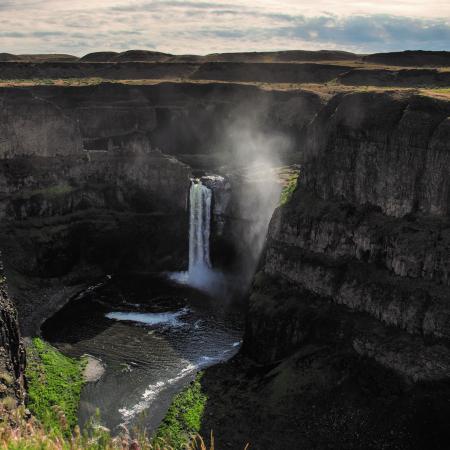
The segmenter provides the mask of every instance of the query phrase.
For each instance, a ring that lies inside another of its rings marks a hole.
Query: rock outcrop
[[[41,80],[41,84],[45,84],[47,80],[68,80],[69,85],[76,79],[83,79],[83,83],[94,83],[98,80],[160,80],[175,81],[181,79],[185,81],[191,80],[204,83],[214,81],[244,83],[287,83],[292,84],[329,83],[333,86],[370,86],[423,88],[436,87],[449,87],[450,73],[440,68],[414,67],[400,70],[394,66],[381,67],[365,64],[358,58],[353,59],[339,58],[333,62],[325,54],[323,60],[306,57],[300,61],[288,59],[297,57],[282,54],[257,57],[224,56],[212,57],[185,56],[173,57],[162,54],[148,55],[138,52],[131,56],[125,53],[114,56],[111,61],[109,53],[87,55],[82,61],[46,61],[42,62],[22,60],[14,61],[0,59],[0,80],[21,84],[19,80],[27,80],[31,84],[36,84],[36,80]],[[355,69],[355,60],[359,62]]]
[[[214,430],[215,439],[226,442],[230,448],[242,448],[248,441],[253,449],[313,448],[318,449],[446,449],[450,437],[447,423],[450,412],[449,267],[450,244],[448,131],[450,103],[407,94],[355,93],[332,98],[309,124],[302,149],[304,158],[297,187],[289,200],[275,211],[270,224],[265,251],[251,289],[243,347],[237,358],[207,370],[202,380],[203,391],[209,396],[201,431]]]
[[[329,308],[330,302],[340,306],[352,330],[341,334],[358,354],[368,356],[412,381],[442,380],[450,377],[450,292],[449,175],[450,165],[448,141],[450,130],[450,104],[423,97],[389,94],[351,94],[336,97],[316,116],[309,129],[304,163],[298,187],[289,203],[276,211],[271,222],[265,256],[259,277],[283,281],[288,294],[286,299],[278,292],[273,299],[265,280],[251,298],[246,347],[252,356],[261,361],[269,362],[287,356],[300,347],[315,330],[318,311]],[[338,319],[334,327],[342,328],[343,319]],[[299,293],[292,294],[295,285]]]
[[[121,133],[119,125],[114,132],[114,125],[120,118],[109,116],[94,122],[95,112],[85,108],[80,114],[88,117],[83,123],[67,109],[28,90],[5,89],[0,94],[2,106],[0,132],[2,156],[0,163],[0,205],[1,228],[0,239],[11,292],[19,312],[22,330],[27,334],[36,334],[43,320],[51,315],[75,294],[110,273],[137,269],[146,271],[183,268],[187,259],[187,196],[190,173],[190,168],[176,159],[157,150],[136,123],[136,112],[130,108],[125,132]],[[84,146],[97,140],[106,139],[106,148],[86,150]],[[85,127],[90,118],[90,128]]]
[[[413,51],[394,52],[386,53],[376,53],[362,57],[362,60],[371,63],[398,66],[437,66],[446,67],[450,66],[450,52],[446,51],[426,51],[417,50]]]
[[[16,309],[9,297],[6,285],[6,281],[0,255],[0,403],[5,402],[5,407],[11,409],[14,405],[10,403],[23,404],[25,396],[25,383],[24,379],[25,361],[25,350],[20,335],[17,313]]]

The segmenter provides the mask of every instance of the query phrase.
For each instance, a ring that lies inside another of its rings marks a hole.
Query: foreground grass
[[[26,375],[28,382],[29,409],[47,430],[61,430],[62,416],[67,423],[64,431],[68,432],[74,428],[77,423],[77,414],[83,380],[84,360],[76,360],[65,356],[50,345],[39,338],[35,338],[27,350],[27,363]]]
[[[93,422],[81,433],[78,427],[68,436],[61,433],[56,430],[48,431],[34,418],[25,419],[24,411],[19,409],[12,414],[2,409],[0,404],[0,449],[5,450],[177,450],[164,442],[154,443],[143,433],[137,433],[134,438],[125,427],[119,436],[112,438],[108,430]],[[188,444],[182,447],[186,450],[214,450],[214,443],[208,448],[200,436],[194,436]]]
[[[157,431],[154,439],[154,443],[165,442],[175,449],[185,448],[192,440],[192,436],[197,435],[200,431],[202,419],[207,400],[207,396],[202,392],[201,379],[204,373],[200,372],[192,383],[185,389],[175,397],[162,423]]]
[[[201,388],[201,372],[186,389],[176,396],[165,418],[154,437],[147,436],[146,432],[139,429],[129,430],[123,426],[119,435],[113,437],[108,429],[102,426],[98,415],[91,420],[82,432],[77,424],[77,414],[81,390],[83,383],[83,373],[85,361],[66,357],[53,347],[39,338],[35,338],[27,349],[28,365],[26,371],[29,399],[28,406],[33,414],[29,418],[24,407],[15,408],[15,404],[0,403],[0,449],[11,450],[177,450],[214,450],[214,441],[212,435],[209,447],[198,434],[207,399]]]
[[[14,410],[10,405],[0,404],[0,449],[17,450],[117,450],[121,449],[146,450],[177,450],[182,448],[188,450],[214,450],[214,442],[208,448],[198,433],[207,397],[201,392],[201,373],[192,384],[176,397],[155,437],[150,437],[138,429],[131,432],[124,426],[119,436],[112,437],[109,430],[100,425],[100,417],[94,417],[82,432],[77,424],[77,414],[83,380],[84,361],[66,357],[53,347],[39,338],[35,338],[27,349],[28,363],[26,371],[29,399],[28,406],[33,416],[27,419],[23,409]]]

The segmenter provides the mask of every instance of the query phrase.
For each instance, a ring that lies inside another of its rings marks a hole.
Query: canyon
[[[117,80],[80,86],[32,84],[0,87],[0,246],[5,273],[0,294],[1,369],[7,375],[0,395],[24,400],[24,350],[19,336],[37,336],[43,323],[83,291],[117,274],[186,271],[189,260],[189,191],[192,178],[199,178],[212,192],[210,247],[212,266],[239,274],[246,311],[242,348],[235,358],[207,369],[202,383],[209,398],[201,431],[207,436],[212,428],[218,441],[237,449],[251,441],[251,448],[444,448],[450,436],[447,425],[450,394],[450,182],[450,101],[441,91],[425,93],[417,89],[449,87],[448,71],[435,68],[387,68],[345,66],[346,55],[337,63],[241,61],[237,55],[231,63],[225,55],[208,61],[105,61],[39,62],[21,61],[0,63],[1,79],[72,78],[96,76]],[[287,167],[300,171],[296,188],[282,206],[277,202],[283,181],[267,176]],[[373,55],[363,60],[386,64],[390,56]],[[119,80],[146,78],[154,82],[130,84]],[[321,86],[280,86],[276,83],[314,83]],[[338,78],[341,88],[326,84]]]

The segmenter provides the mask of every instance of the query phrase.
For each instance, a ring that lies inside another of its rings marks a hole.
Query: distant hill
[[[21,60],[20,56],[11,54],[9,53],[0,53],[0,61],[3,62],[15,61],[19,61]]]
[[[174,55],[154,51],[138,50],[130,50],[120,53],[116,58],[116,62],[162,62],[168,59]]]
[[[384,53],[377,53],[365,56],[362,58],[366,62],[387,65],[397,66],[420,67],[428,66],[441,67],[450,67],[450,52],[446,51],[429,51],[415,50],[413,51],[408,51]]]
[[[81,62],[198,62],[300,62],[329,61],[350,61],[361,60],[362,56],[350,52],[329,50],[313,51],[296,50],[290,51],[264,52],[215,53],[204,56],[198,55],[174,55],[160,52],[143,50],[131,50],[120,53],[114,52],[100,52],[90,53],[80,58]]]
[[[75,56],[66,54],[24,54],[19,56],[20,60],[24,61],[35,62],[75,62],[79,60],[79,58]]]
[[[160,52],[142,50],[131,50],[120,53],[116,52],[97,52],[88,54],[79,59],[84,62],[164,62],[175,56],[173,55]]]
[[[3,62],[13,61],[28,62],[75,62],[79,60],[79,58],[75,56],[66,54],[26,54],[16,55],[8,53],[0,53],[0,61]]]
[[[316,51],[298,50],[259,52],[216,53],[205,55],[176,55],[155,51],[134,49],[122,52],[105,51],[89,53],[79,58],[75,56],[66,54],[36,54],[16,55],[9,53],[0,53],[0,62],[70,62],[93,63],[118,63],[141,62],[164,63],[204,63],[219,62],[248,63],[272,63],[281,62],[285,63],[308,62],[353,62],[375,64],[389,66],[420,67],[450,67],[450,51],[424,51],[420,50],[371,54],[363,55],[350,52],[335,50],[322,50]]]
[[[350,52],[329,50],[312,51],[298,50],[292,50],[288,51],[262,52],[221,53],[210,54],[205,57],[206,60],[212,62],[292,62],[335,61],[349,61],[360,60],[362,56]]]
[[[111,62],[115,60],[115,58],[120,54],[117,52],[94,52],[85,55],[78,60],[81,62]]]

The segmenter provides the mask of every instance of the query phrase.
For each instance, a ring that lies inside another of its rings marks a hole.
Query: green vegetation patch
[[[85,360],[76,360],[65,356],[53,347],[39,338],[35,338],[27,350],[27,361],[26,376],[28,381],[29,409],[41,422],[46,428],[54,431],[59,430],[70,432],[77,423],[77,413],[79,404],[81,389],[83,385],[83,372],[86,362]]]
[[[41,195],[45,197],[55,197],[67,194],[73,191],[75,188],[66,183],[62,184],[56,185],[50,187],[37,190],[30,192],[30,196],[39,195]]]
[[[290,199],[297,186],[298,179],[299,175],[298,173],[295,173],[288,178],[282,190],[280,197],[280,205],[283,205],[287,203]]]
[[[162,423],[155,434],[154,443],[162,442],[172,447],[177,450],[186,447],[199,432],[201,427],[202,419],[208,397],[202,391],[201,380],[204,373],[200,372],[192,383],[175,397]]]

